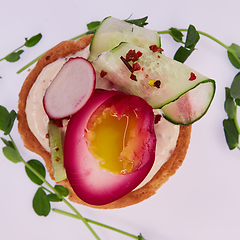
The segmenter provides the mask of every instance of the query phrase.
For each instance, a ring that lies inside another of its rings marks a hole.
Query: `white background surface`
[[[194,124],[190,147],[186,158],[182,166],[172,178],[151,198],[137,205],[117,210],[98,210],[74,204],[83,216],[111,225],[137,235],[141,232],[147,240],[240,240],[240,154],[238,150],[230,151],[226,145],[222,127],[222,121],[226,116],[223,109],[225,87],[229,86],[237,71],[228,61],[225,49],[205,37],[201,37],[198,48],[186,63],[198,71],[217,80],[217,89],[216,96],[208,113],[202,120]],[[19,1],[10,0],[6,1],[0,0],[0,58],[5,56],[23,43],[25,37],[30,37],[40,32],[44,35],[39,44],[31,49],[27,49],[19,62],[14,63],[0,62],[0,104],[8,108],[17,110],[18,92],[28,72],[17,75],[16,71],[30,61],[59,42],[76,36],[86,31],[86,24],[92,21],[100,20],[109,15],[122,19],[127,19],[132,13],[134,18],[148,16],[149,29],[166,30],[171,27],[187,28],[189,24],[195,25],[197,29],[211,34],[229,46],[232,42],[240,44],[240,22],[239,12],[240,4],[239,0],[230,0],[226,2],[215,0],[194,1],[190,0],[174,1],[157,1],[153,0],[143,1],[128,0],[114,1],[101,0],[83,1],[79,0],[57,1],[46,0],[36,1],[25,0]],[[47,217],[40,217],[35,214],[31,206],[33,197],[38,187],[30,181],[25,173],[23,164],[14,164],[7,160],[0,152],[0,238],[9,240],[22,239],[28,240],[53,239],[63,240],[94,239],[90,232],[80,221],[59,215],[53,212]],[[179,45],[173,41],[171,37],[166,35],[162,37],[162,43],[166,55],[172,57]],[[24,159],[40,158],[34,154],[24,149],[15,125],[12,135]],[[131,239],[102,228],[93,226],[101,238],[105,240],[120,239]],[[55,203],[54,207],[67,210],[63,203]],[[1,149],[4,144],[0,143]]]

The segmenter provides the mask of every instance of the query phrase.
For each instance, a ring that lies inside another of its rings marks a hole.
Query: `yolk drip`
[[[95,158],[99,160],[99,166],[103,169],[105,169],[115,174],[118,174],[130,172],[134,166],[134,160],[130,154],[126,154],[130,156],[121,156],[121,153],[127,145],[129,140],[134,136],[134,129],[136,125],[137,118],[135,114],[131,114],[131,117],[126,115],[122,115],[120,119],[109,110],[102,113],[102,115],[98,117],[93,125],[88,130],[86,137],[88,141],[88,146],[90,151]]]

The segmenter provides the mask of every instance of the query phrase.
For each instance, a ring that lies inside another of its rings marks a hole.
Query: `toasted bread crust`
[[[26,148],[40,155],[44,160],[48,171],[52,179],[54,179],[50,154],[45,150],[30,130],[27,122],[25,110],[28,94],[33,84],[44,67],[58,59],[75,53],[81,50],[91,43],[92,35],[87,35],[75,41],[63,41],[51,49],[41,57],[34,68],[27,77],[23,85],[19,94],[18,113],[18,129]],[[181,165],[186,155],[190,140],[191,130],[191,125],[189,126],[181,126],[176,148],[175,149],[168,160],[155,175],[151,181],[141,188],[132,192],[120,199],[103,206],[93,206],[86,203],[79,199],[72,189],[67,179],[58,183],[61,184],[69,189],[69,199],[74,202],[89,206],[96,208],[110,209],[126,207],[140,202],[155,194],[159,187],[168,180],[170,176],[172,176]]]

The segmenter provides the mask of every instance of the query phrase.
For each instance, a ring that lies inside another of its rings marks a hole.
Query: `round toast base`
[[[33,84],[44,67],[60,58],[66,57],[83,49],[90,44],[93,35],[86,35],[77,40],[63,41],[45,53],[39,60],[34,68],[29,74],[24,83],[19,94],[18,113],[18,129],[25,147],[31,151],[41,156],[45,162],[46,168],[51,178],[54,180],[54,177],[50,153],[45,150],[33,134],[28,125],[25,111],[28,94]],[[96,206],[90,205],[82,201],[74,192],[68,180],[65,180],[57,183],[69,188],[69,200],[73,201],[73,202],[89,206],[94,208],[107,209],[121,208],[136,204],[154,195],[161,186],[164,183],[168,180],[170,176],[174,175],[177,170],[182,164],[185,158],[190,141],[191,133],[191,125],[187,126],[180,126],[180,131],[176,147],[168,160],[148,183],[139,189],[128,194],[122,198],[108,204],[100,206]]]

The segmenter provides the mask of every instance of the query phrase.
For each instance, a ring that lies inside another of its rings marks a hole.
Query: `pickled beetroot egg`
[[[147,175],[153,164],[155,157],[156,138],[154,130],[154,116],[152,108],[142,98],[113,91],[96,90],[93,95],[84,107],[72,116],[69,122],[64,143],[64,164],[68,179],[74,191],[78,197],[87,203],[93,205],[103,205],[114,201],[122,197],[130,192],[140,184]]]

